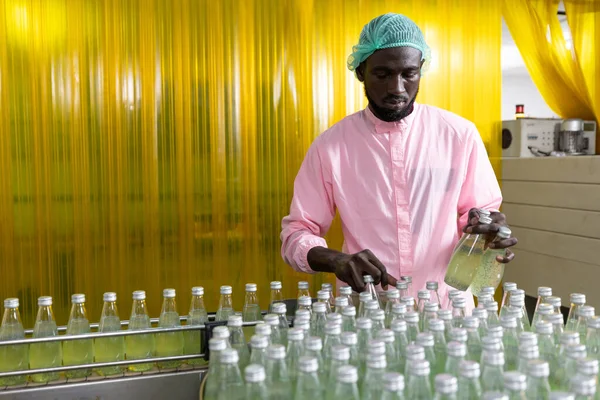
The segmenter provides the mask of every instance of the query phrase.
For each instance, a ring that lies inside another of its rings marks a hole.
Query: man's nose
[[[389,84],[388,91],[390,94],[399,95],[406,93],[406,90],[404,85],[404,81],[402,75],[398,75],[391,79]]]

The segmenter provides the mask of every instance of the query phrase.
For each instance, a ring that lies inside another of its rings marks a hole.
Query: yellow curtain
[[[598,71],[596,67],[600,46],[600,2],[593,0],[564,0],[568,21],[573,37],[574,52],[567,46],[557,14],[560,0],[502,0],[502,14],[535,84],[550,108],[563,118],[572,118],[597,119],[600,115],[600,84],[597,79]]]
[[[500,119],[500,5],[486,0],[391,1],[335,0],[219,0],[0,0],[0,297],[20,297],[25,325],[33,325],[38,295],[53,295],[58,323],[66,324],[71,293],[85,292],[91,320],[98,321],[105,290],[118,292],[122,318],[128,318],[132,290],[146,289],[152,316],[159,315],[163,287],[177,288],[180,314],[186,314],[191,286],[204,285],[208,309],[217,309],[219,285],[232,284],[236,309],[242,308],[244,282],[257,282],[263,308],[268,301],[268,282],[282,279],[286,298],[295,296],[297,280],[309,279],[313,290],[327,277],[296,274],[280,258],[280,220],[288,212],[294,177],[308,147],[316,135],[341,118],[365,106],[362,87],[344,65],[364,23],[387,11],[405,13],[421,25],[433,51],[432,67],[423,80],[419,100],[456,112],[476,122],[492,156],[500,156],[497,124]],[[331,245],[341,248],[339,221],[328,235]]]

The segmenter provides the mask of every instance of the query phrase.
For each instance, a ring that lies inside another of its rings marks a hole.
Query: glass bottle
[[[250,358],[249,348],[246,341],[244,332],[242,328],[243,324],[242,317],[238,315],[231,315],[228,320],[227,328],[228,327],[230,334],[229,340],[231,347],[237,351],[239,360],[238,363],[240,369],[242,370],[249,364]]]
[[[293,389],[292,382],[285,359],[286,354],[286,350],[284,346],[280,344],[273,344],[267,349],[266,372],[266,384],[270,392],[270,399],[285,400],[289,400],[289,396]]]
[[[410,372],[414,366],[414,363],[418,361],[425,360],[425,353],[423,347],[415,344],[409,344],[405,349],[405,361],[404,374],[405,382],[409,381]]]
[[[396,288],[400,291],[400,298],[408,296],[410,296],[410,293],[408,289],[408,282],[402,280],[398,280],[396,284]]]
[[[358,344],[358,335],[354,332],[343,332],[340,337],[342,345],[348,348],[349,356],[349,363],[352,365],[357,366],[359,365]]]
[[[230,337],[231,336],[229,328],[226,326],[218,326],[213,329],[213,338],[221,339],[225,341],[226,344],[226,348],[231,348]]]
[[[537,291],[538,295],[535,308],[534,311],[533,318],[535,319],[539,305],[543,303],[547,303],[547,301],[546,301],[548,297],[552,296],[552,288],[548,287],[545,287],[541,286],[543,287],[538,287]]]
[[[491,352],[503,352],[503,350],[501,338],[489,336],[482,337],[482,354],[481,359],[479,363],[483,366],[484,362],[483,356],[486,352],[490,353]]]
[[[441,301],[438,290],[438,282],[434,281],[429,281],[427,282],[426,283],[426,288],[430,293],[430,302],[432,303],[436,303],[441,307],[442,302]]]
[[[128,360],[137,359],[145,359],[152,358],[155,350],[155,339],[153,333],[145,334],[131,335],[126,337],[126,357]],[[133,292],[133,301],[131,313],[129,321],[129,330],[151,330],[151,325],[150,318],[148,314],[146,302],[146,295],[145,291],[139,290]],[[139,372],[147,371],[153,368],[153,364],[148,362],[139,364],[132,364],[128,367],[130,371]]]
[[[156,357],[179,356],[183,354],[183,332],[168,332],[166,333],[160,333],[156,335]],[[163,301],[161,313],[159,319],[159,328],[173,328],[181,326],[179,315],[177,309],[175,297],[176,293],[175,289],[163,289]],[[162,362],[157,365],[162,368],[174,368],[181,364],[179,361],[170,361],[168,362]]]
[[[487,335],[487,326],[488,314],[486,309],[481,308],[477,308],[472,310],[472,316],[478,319],[479,323],[479,327],[478,328],[481,339],[482,338]]]
[[[414,343],[419,332],[420,334],[419,323],[419,313],[412,311],[408,312],[404,315],[404,319],[407,324],[407,336],[409,343]]]
[[[200,286],[192,287],[191,299],[186,326],[197,326],[204,325],[208,320],[208,316],[204,301],[204,288]],[[191,330],[183,332],[184,340],[184,354],[188,355],[193,354],[199,354],[205,350],[202,347],[201,330]],[[186,363],[194,365],[201,365],[206,363],[203,358],[189,359]]]
[[[268,399],[268,392],[267,387],[265,383],[266,375],[265,370],[263,365],[255,364],[250,364],[245,368],[244,372],[246,384],[246,399],[251,400],[264,400]]]
[[[245,300],[243,308],[242,317],[244,322],[252,322],[261,320],[261,311],[257,294],[257,285],[253,283],[249,283],[245,285],[246,296],[245,294]]]
[[[380,331],[384,329],[385,329],[385,314],[383,310],[379,309],[377,310],[373,310],[371,315],[371,319],[373,323],[372,328],[373,334],[375,334]]]
[[[388,370],[393,371],[399,371],[399,354],[397,353],[397,349],[395,345],[395,335],[393,331],[389,329],[383,329],[376,334],[377,339],[383,341],[385,344],[385,349],[386,361]],[[433,339],[432,337],[431,349],[432,355],[435,361],[435,356],[433,353]],[[421,342],[429,344],[427,340],[429,338],[421,338]]]
[[[406,305],[407,309],[407,312],[417,311],[416,305],[414,297],[410,296],[405,296],[401,297],[401,303]]]
[[[341,337],[340,339],[341,331],[341,325],[332,322],[328,322],[325,326],[325,334],[323,344],[323,355],[326,360],[330,359],[333,346],[341,345]]]
[[[517,284],[513,282],[504,282],[503,285],[503,297],[501,301],[500,308],[504,307],[505,304],[509,304],[510,292],[517,289]]]
[[[304,356],[313,357],[317,359],[319,372],[324,374],[326,371],[326,362],[323,358],[322,352],[323,346],[323,340],[319,337],[310,336],[305,338],[304,345]]]
[[[318,374],[318,363],[316,358],[303,356],[298,360],[298,378],[296,386],[294,399],[296,400],[315,399],[323,398],[324,387]]]
[[[518,334],[518,338],[519,346],[537,346],[538,344],[538,338],[536,333],[532,332],[522,332]]]
[[[571,393],[558,391],[554,391],[550,393],[550,395],[549,400],[576,400],[575,395]]]
[[[528,365],[529,361],[533,360],[540,359],[539,349],[537,345],[525,344],[521,344],[519,347],[517,371],[527,375],[528,371]]]
[[[238,364],[239,359],[238,352],[231,348],[223,349],[219,355],[220,365],[218,377],[219,381],[217,400],[242,400],[246,398],[246,389],[244,383]]]
[[[406,398],[413,400],[429,400],[433,398],[433,394],[429,377],[430,371],[429,361],[424,360],[418,360],[411,363],[411,368],[409,372],[409,376],[406,393]]]
[[[403,320],[404,316],[407,311],[407,309],[406,305],[402,303],[397,303],[399,304],[394,304],[392,307],[392,316],[390,322],[390,327],[394,320],[399,319]]]
[[[447,346],[447,358],[444,370],[445,373],[456,376],[458,374],[461,361],[464,361],[467,354],[467,349],[465,343],[455,342],[449,342]]]
[[[350,349],[343,345],[337,345],[332,348],[331,356],[327,363],[326,373],[324,375],[326,378],[324,382],[327,388],[332,388],[335,384],[337,377],[339,367],[349,364],[350,360]]]
[[[430,302],[431,296],[429,291],[427,290],[420,290],[419,289],[417,298],[418,296],[417,310],[416,310],[419,314],[420,326],[420,330],[422,331],[424,330],[423,321],[424,314],[425,310],[425,305]]]
[[[437,314],[439,310],[439,306],[438,303],[426,303],[425,306],[423,317],[423,322],[421,331],[428,331],[429,329],[429,324],[431,320],[437,319],[438,315]]]
[[[454,341],[462,343],[467,344],[468,336],[468,334],[465,328],[452,328],[450,332],[450,341]]]
[[[444,322],[445,330],[446,341],[448,342],[450,339],[450,331],[453,327],[452,322],[452,311],[448,309],[440,309],[437,314],[439,319],[443,321]]]
[[[348,300],[348,305],[355,306],[352,297],[352,288],[349,286],[341,286],[340,288],[339,286],[339,291],[340,297],[346,297]]]
[[[552,334],[554,338],[554,343],[557,348],[562,334],[564,331],[564,318],[562,314],[551,314],[546,317],[546,321],[551,324],[552,328]]]
[[[542,321],[536,325],[537,340],[538,344],[540,358],[549,363],[550,368],[553,380],[557,367],[557,349],[554,340],[552,326],[548,321]]]
[[[473,316],[469,316],[464,318],[464,326],[467,332],[467,359],[478,362],[481,358],[482,346],[478,328],[479,328],[479,320]]]
[[[305,281],[299,281],[298,284],[298,290],[297,297],[298,301],[301,297],[307,296],[305,297],[311,298],[311,295],[309,289],[309,283]]]
[[[369,293],[371,297],[372,300],[377,300],[378,304],[381,309],[381,303],[378,295],[374,285],[374,281],[372,276],[368,275],[364,275],[363,278],[365,285],[365,292]]]
[[[272,306],[273,314],[278,315],[279,330],[281,339],[280,344],[287,344],[287,335],[289,327],[289,322],[287,318],[287,306],[283,303],[273,303]]]
[[[329,293],[329,297],[328,301],[331,309],[333,309],[335,305],[334,304],[335,297],[333,291],[333,287],[331,283],[322,283],[321,288],[321,290],[327,291]]]
[[[491,287],[495,290],[501,282],[504,275],[505,264],[497,261],[497,256],[504,256],[506,249],[499,249],[487,248],[484,252],[480,259],[480,263],[475,272],[469,289],[473,295],[478,297],[483,287]],[[495,237],[492,242],[496,242],[510,238],[512,232],[508,227],[502,226],[499,229]]]
[[[508,395],[502,392],[498,391],[488,391],[484,392],[481,398],[481,400],[509,400]]]
[[[250,342],[250,357],[249,364],[261,365],[264,367],[266,364],[266,352],[269,345],[268,338],[265,336],[256,334],[251,337]]]
[[[282,287],[282,283],[279,281],[272,281],[270,284],[270,300],[269,304],[268,313],[273,313],[273,305],[276,303],[282,303],[284,299],[283,300]]]
[[[517,327],[517,322],[514,317],[504,316],[501,319],[501,325],[503,329],[503,336],[502,340],[505,354],[505,370],[516,370],[518,362],[518,341],[516,329]]]
[[[391,322],[395,314],[393,312],[393,307],[398,304],[400,304],[400,290],[392,288],[387,291],[387,302],[385,308],[385,327],[388,328],[391,326]]]
[[[486,351],[484,350],[482,354],[483,364],[482,375],[481,379],[482,383],[482,388],[484,392],[489,391],[503,391],[504,387],[504,352],[498,352]]]
[[[546,303],[552,305],[554,308],[554,313],[562,314],[561,306],[562,308],[562,301],[560,297],[554,296],[548,296],[546,299]]]
[[[448,302],[451,307],[452,302],[455,297],[459,297],[462,295],[462,291],[454,289],[450,289],[452,290],[449,290],[447,295],[448,297]]]
[[[255,329],[255,334],[258,335],[264,336],[266,337],[268,342],[268,346],[272,345],[271,335],[272,337],[272,332],[271,325],[270,325],[265,322],[261,322],[256,324]]]
[[[220,381],[219,380],[221,367],[220,354],[227,348],[225,340],[212,337],[209,341],[209,350],[210,354],[209,361],[209,365],[205,382],[204,394],[204,398],[209,399],[218,399]]]
[[[266,324],[270,326],[271,332],[270,336],[271,344],[280,344],[285,345],[288,343],[285,341],[283,341],[282,334],[280,328],[279,316],[275,314],[267,314],[263,319]]]
[[[125,356],[125,347],[124,336],[119,337],[97,338],[94,342],[95,362],[104,362],[123,361]],[[121,324],[116,303],[117,297],[116,293],[112,292],[103,293],[103,299],[104,303],[98,328],[98,333],[117,332],[121,330]],[[98,370],[101,375],[114,375],[122,373],[122,367],[117,366],[115,367],[105,367]]]
[[[532,321],[532,325],[534,328],[536,324],[541,321],[545,321],[547,317],[547,316],[552,315],[554,311],[552,306],[549,304],[545,303],[541,303],[538,308],[537,312],[533,320]]]
[[[433,336],[434,343],[433,347],[435,355],[436,361],[437,362],[435,366],[433,366],[433,373],[436,374],[441,373],[445,370],[447,350],[447,345],[444,333],[444,324],[442,320],[437,319],[433,319],[429,321],[429,330]]]
[[[298,300],[298,305],[295,314],[296,318],[298,315],[298,311],[304,310],[308,311],[310,317],[311,314],[312,316],[312,300],[310,297],[306,296],[301,296]]]
[[[509,396],[509,400],[528,400],[525,393],[527,386],[527,375],[523,373],[516,371],[510,371],[504,373],[504,383],[505,393]]]
[[[385,354],[380,354],[368,353],[366,364],[367,366],[364,380],[360,389],[361,400],[376,400],[381,398],[382,392],[381,381],[386,368],[386,358]]]
[[[407,288],[409,295],[412,293],[412,277],[407,275],[404,275],[400,277],[401,280],[407,283]]]
[[[372,319],[372,316],[374,312],[380,310],[378,301],[374,300],[369,300],[365,302],[364,306],[366,314],[365,316]]]
[[[373,300],[373,299],[370,293],[366,292],[363,292],[359,294],[359,303],[358,316],[359,318],[366,317],[367,315],[367,310],[365,306],[367,302]]]
[[[349,306],[348,299],[349,298],[342,296],[340,296],[335,298],[335,313],[342,314],[343,309]]]
[[[466,300],[462,297],[455,297],[452,301],[452,311],[453,327],[458,328],[463,328],[463,320],[466,315],[465,309],[466,305]]]
[[[584,305],[585,305],[586,301],[586,295],[578,293],[574,293],[570,295],[570,309],[568,314],[567,321],[565,329],[567,331],[577,331],[577,324],[579,316],[579,308]]]
[[[496,338],[500,339],[501,348],[504,353],[503,336],[504,338],[504,329],[500,326],[495,326],[488,329],[488,336],[496,337]]]
[[[396,349],[396,353],[399,357],[398,364],[398,372],[404,373],[405,356],[406,356],[405,350],[409,343],[407,336],[407,323],[403,320],[396,320],[392,322],[391,329],[394,333],[394,342]]]
[[[356,308],[353,306],[347,306],[342,309],[342,332],[356,332]]]
[[[465,360],[460,362],[459,366],[458,387],[457,397],[462,400],[479,400],[482,394],[482,389],[480,381],[480,366],[478,362]]]
[[[486,293],[482,293],[477,299],[477,308],[482,309],[484,309],[486,303],[492,301],[493,301],[493,296]]]
[[[367,318],[357,318],[356,322],[358,342],[359,356],[359,378],[364,377],[364,371],[366,367],[366,355],[368,351],[368,344],[372,337],[372,321]]]
[[[484,251],[485,239],[485,235],[475,234],[469,234],[454,251],[451,257],[444,280],[445,283],[458,290],[466,291],[473,281],[474,276],[481,262]],[[488,216],[480,215],[479,220],[479,224],[490,224],[493,220]]]
[[[572,378],[570,385],[570,391],[574,393],[576,397],[574,398],[577,400],[594,400],[597,389],[596,387],[597,385],[596,379],[597,378],[583,375],[577,375]]]
[[[404,378],[402,374],[395,372],[388,372],[383,374],[383,390],[381,400],[404,400],[404,391],[405,387]]]
[[[328,291],[323,290],[319,290],[317,293],[317,301],[322,303],[325,304],[326,310],[326,314],[328,314],[332,312],[331,306],[329,302],[330,294]]]
[[[73,340],[63,342],[63,365],[67,366],[70,365],[89,364],[93,362],[94,358],[93,339],[83,339],[81,340]],[[90,325],[87,315],[85,304],[85,294],[72,294],[71,299],[72,304],[66,335],[75,335],[88,334],[91,332]],[[89,376],[91,373],[91,369],[82,369],[66,371],[64,375],[68,378],[80,378]]]
[[[317,336],[324,340],[325,334],[325,324],[327,323],[326,310],[326,304],[322,302],[314,302],[313,305],[313,313],[311,321],[311,336]]]
[[[232,287],[226,285],[220,287],[220,299],[218,309],[215,318],[216,321],[228,321],[229,316],[235,314],[233,307],[232,294]]]
[[[600,359],[600,317],[593,317],[587,320],[587,333],[585,342],[588,356]]]
[[[457,398],[458,385],[456,377],[452,375],[446,374],[440,374],[435,377],[435,393],[434,400],[456,400]]]
[[[478,299],[479,300],[481,296],[486,295],[486,296],[488,295],[492,297],[492,299],[495,293],[496,289],[497,288],[490,286],[485,286],[483,287],[482,287],[479,294]]]
[[[357,367],[349,365],[338,368],[337,380],[336,384],[331,393],[327,398],[327,400],[360,400],[360,397],[357,382],[358,384],[358,376]]]
[[[519,310],[519,324],[517,324],[523,328],[519,329],[522,331],[530,331],[531,328],[524,301],[525,297],[523,296],[513,296],[510,300],[510,306],[508,311],[510,312],[512,308]]]
[[[533,360],[529,362],[528,371],[526,395],[528,399],[548,399],[551,391],[548,379],[550,372],[548,363],[540,360]]]
[[[498,306],[497,302],[493,301],[492,302],[486,303],[485,308],[487,312],[488,316],[487,323],[487,327],[488,331],[492,326],[499,326],[500,324],[499,318],[498,315]]]
[[[19,298],[8,298],[4,300],[4,311],[2,321],[0,328],[0,341],[21,340],[25,338],[25,334],[19,311]],[[0,372],[9,372],[29,369],[29,364],[28,345],[9,345],[7,346],[0,346]],[[20,375],[3,378],[0,378],[0,387],[24,384],[26,381],[26,375]],[[48,354],[48,364],[55,366],[56,361],[51,362],[50,357],[56,357],[56,352]],[[32,344],[33,347],[39,344]],[[55,343],[46,343],[50,345]],[[58,365],[61,359],[58,359]],[[57,345],[61,344],[57,341]]]
[[[579,331],[580,337],[580,343],[585,344],[587,332],[588,321],[595,316],[595,308],[591,306],[587,305],[579,306],[578,315],[578,319],[576,329],[578,333]]]

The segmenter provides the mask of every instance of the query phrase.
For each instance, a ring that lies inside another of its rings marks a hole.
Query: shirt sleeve
[[[502,194],[496,177],[483,142],[477,130],[473,127],[467,136],[469,138],[467,142],[467,153],[468,160],[466,174],[460,192],[458,204],[458,226],[459,236],[462,235],[462,231],[468,222],[468,214],[471,208],[482,208],[492,211],[498,211],[502,202]]]
[[[325,167],[320,152],[321,137],[318,137],[312,144],[307,153],[294,182],[294,192],[289,215],[283,218],[281,235],[282,247],[281,251],[284,261],[298,271],[309,273],[315,273],[308,264],[307,255],[310,249],[318,246],[327,247],[327,243],[323,237],[329,229],[335,215],[335,206],[333,198],[331,179],[331,171]]]

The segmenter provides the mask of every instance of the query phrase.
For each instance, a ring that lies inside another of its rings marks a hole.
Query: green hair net
[[[396,47],[412,47],[421,51],[422,57],[421,59],[425,61],[421,70],[423,73],[429,64],[431,56],[431,52],[425,41],[422,33],[419,27],[410,19],[400,14],[390,13],[386,13],[370,21],[362,30],[358,44],[354,46],[352,54],[348,57],[347,66],[349,70],[355,71],[358,66],[377,50],[382,49]]]

